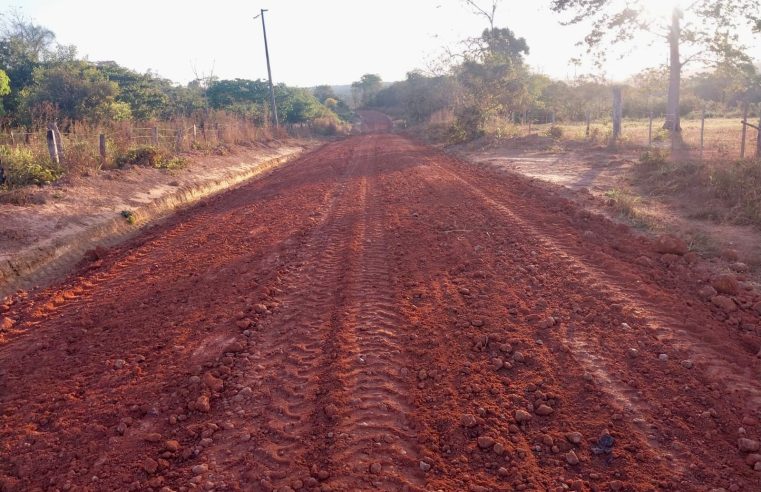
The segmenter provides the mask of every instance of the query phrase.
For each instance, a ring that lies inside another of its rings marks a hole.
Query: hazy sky
[[[54,31],[60,43],[76,45],[81,54],[93,61],[112,60],[141,72],[150,69],[173,81],[186,83],[199,74],[213,73],[220,78],[267,78],[260,20],[252,20],[262,7],[269,9],[266,20],[275,81],[300,86],[311,86],[323,83],[344,84],[356,80],[364,73],[378,73],[387,81],[403,79],[407,71],[425,67],[442,53],[442,46],[454,46],[457,41],[480,33],[486,26],[486,20],[473,14],[460,0],[248,0],[186,1],[174,0],[136,0],[113,2],[98,0],[0,0],[0,12],[16,6],[27,16]],[[503,0],[497,14],[497,26],[507,26],[527,40],[531,50],[528,61],[534,68],[553,77],[564,79],[590,71],[591,67],[577,68],[568,61],[584,51],[575,45],[587,31],[582,26],[562,27],[557,16],[547,9],[547,0]],[[640,70],[666,61],[667,49],[657,42],[652,48],[641,47],[621,60],[612,60],[606,74],[613,79],[622,79]],[[655,9],[662,9],[671,0],[646,0]],[[756,46],[754,55],[761,60],[761,46]]]

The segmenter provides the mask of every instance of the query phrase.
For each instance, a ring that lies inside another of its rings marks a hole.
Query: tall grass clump
[[[13,188],[28,185],[43,185],[53,182],[63,174],[63,168],[52,162],[46,152],[33,148],[1,146],[0,151],[0,164],[4,170],[5,180],[4,187]]]

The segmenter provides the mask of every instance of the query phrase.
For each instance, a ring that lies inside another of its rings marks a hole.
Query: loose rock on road
[[[715,277],[695,255],[670,245],[668,251],[625,227],[584,211],[546,186],[490,168],[464,163],[399,136],[374,133],[329,144],[252,183],[190,208],[120,247],[94,254],[76,273],[58,285],[7,299],[0,307],[0,490],[91,490],[414,491],[601,490],[748,491],[761,489],[759,349],[757,295],[741,276]]]

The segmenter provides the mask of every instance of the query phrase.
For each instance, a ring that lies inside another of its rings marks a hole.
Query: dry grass
[[[739,119],[729,118],[706,119],[705,126],[703,159],[736,159],[740,157],[742,126]],[[590,136],[586,136],[586,124],[582,122],[531,125],[530,135],[551,136],[560,141],[590,141],[597,144],[608,145],[612,132],[612,125],[610,121],[593,121],[590,126]],[[640,120],[624,119],[621,139],[619,144],[622,148],[643,149],[648,148],[649,136],[649,123],[647,119]],[[486,132],[490,137],[501,139],[529,136],[529,125],[518,125],[495,119],[488,124]],[[701,120],[683,119],[682,124],[686,156],[700,158],[700,142]],[[661,120],[654,120],[652,131],[652,147],[668,149],[670,145],[668,132],[663,129]],[[745,157],[754,155],[756,148],[756,131],[752,129],[747,130]]]
[[[47,152],[46,134],[44,130],[28,133],[17,131],[0,134],[0,151],[4,156],[5,171],[8,178],[4,189],[48,182],[63,174],[85,174],[116,167],[127,156],[141,148],[152,147],[167,155],[176,155],[188,152],[215,154],[226,151],[230,145],[249,146],[289,137],[286,129],[261,128],[250,122],[220,111],[211,113],[204,120],[178,119],[166,122],[114,122],[107,126],[96,127],[81,123],[73,123],[61,134],[64,152],[60,167],[52,165]],[[100,155],[99,142],[101,133],[106,136],[106,155],[104,160]],[[45,174],[49,170],[55,172]]]

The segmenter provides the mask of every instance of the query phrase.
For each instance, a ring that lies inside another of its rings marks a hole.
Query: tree
[[[333,89],[330,85],[320,85],[315,87],[313,91],[313,95],[323,104],[329,98],[338,100],[339,99],[336,95]]]
[[[170,103],[169,94],[172,88],[171,82],[157,77],[150,73],[143,74],[120,66],[112,61],[96,63],[96,67],[111,81],[116,82],[119,87],[119,95],[115,98],[119,102],[128,104],[134,118],[141,120],[157,119]]]
[[[10,84],[10,80],[8,76],[4,70],[0,70],[0,97],[6,96],[11,93]],[[4,114],[4,109],[2,104],[2,100],[0,98],[0,116]]]
[[[471,44],[476,47],[465,54],[465,61],[454,70],[461,89],[455,111],[458,128],[464,139],[473,139],[482,133],[486,122],[490,116],[498,114],[507,115],[511,110],[519,105],[521,100],[525,99],[529,74],[523,62],[523,55],[528,53],[529,49],[525,39],[519,38],[508,28],[491,28],[483,31],[480,41]]]
[[[358,95],[358,104],[363,106],[369,103],[372,98],[381,90],[383,86],[381,77],[376,74],[364,74],[359,81],[352,82],[352,89],[356,91]]]
[[[0,15],[0,65],[10,79],[10,94],[4,101],[4,106],[8,113],[15,117],[19,109],[21,102],[22,89],[33,83],[33,72],[46,59],[50,56],[55,39],[55,35],[49,30],[32,22],[16,11]]]
[[[28,121],[31,122],[31,116],[46,107],[55,108],[54,115],[48,114],[46,118],[57,116],[70,121],[81,121],[100,122],[105,120],[129,117],[129,105],[117,104],[116,97],[120,92],[116,82],[111,81],[91,63],[82,60],[72,62],[36,67],[33,73],[33,83],[22,91],[22,102]]]
[[[584,39],[589,51],[597,52],[601,61],[610,42],[630,41],[643,32],[649,32],[659,36],[667,42],[669,49],[669,80],[667,100],[667,113],[664,128],[673,130],[675,138],[680,139],[681,131],[679,110],[682,73],[684,65],[694,59],[708,60],[708,56],[721,57],[745,57],[738,41],[738,32],[744,23],[757,31],[761,28],[761,8],[757,0],[694,0],[685,9],[675,6],[671,12],[670,19],[662,19],[652,15],[645,0],[552,0],[551,7],[556,12],[572,12],[573,16],[567,23],[572,24],[588,21],[592,21],[592,30]],[[684,48],[690,48],[691,54],[684,57]],[[690,18],[685,23],[685,14]]]

